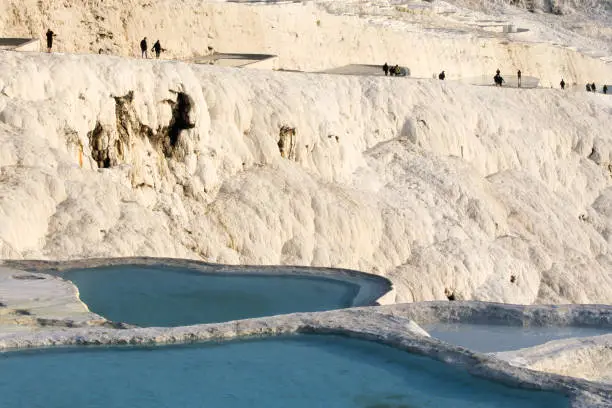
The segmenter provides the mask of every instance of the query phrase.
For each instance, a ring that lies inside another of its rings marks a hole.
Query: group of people
[[[51,29],[48,29],[46,33],[47,52],[51,52],[53,44],[53,40],[56,35]],[[141,52],[143,58],[148,58],[148,52],[147,37],[144,37],[140,44]],[[159,58],[161,52],[166,50],[162,48],[159,40],[157,40],[150,51],[155,52],[156,58]],[[399,67],[395,66],[398,68],[398,74],[399,72]]]
[[[398,64],[391,68],[385,61],[385,63],[382,68],[384,72],[385,76],[391,75],[392,76],[400,76],[402,72]],[[46,33],[47,47],[47,52],[51,52],[53,42],[53,38],[57,35],[49,28]],[[142,55],[142,58],[148,58],[148,52],[147,37],[144,37],[140,43],[140,47]],[[155,52],[156,58],[159,58],[161,52],[166,50],[162,48],[159,40],[157,40],[150,51]],[[501,87],[505,81],[503,78],[499,69],[497,69],[494,78],[495,85]],[[598,92],[595,83],[591,84],[586,84],[586,92]],[[517,72],[518,84],[519,89],[523,83],[521,83],[522,75],[520,68]],[[441,81],[445,79],[445,72],[444,70],[439,73],[438,77]],[[602,89],[603,93],[607,95],[608,88],[605,84]],[[561,89],[565,89],[565,82],[562,78],[560,84]]]
[[[142,58],[148,58],[148,52],[147,37],[145,37],[141,40],[140,44],[141,54]],[[166,51],[166,50],[162,48],[160,43],[158,39],[154,44],[151,50],[153,53],[154,51],[157,59],[160,55],[162,51]]]
[[[595,83],[589,84],[587,82],[586,87],[586,91],[589,92],[597,92],[597,89]],[[607,85],[604,85],[602,89],[603,93],[606,94],[607,94],[608,89]]]
[[[400,76],[401,74],[401,70],[398,64],[393,67],[390,67],[385,61],[385,63],[382,68],[385,74],[385,76],[391,75],[392,76]]]

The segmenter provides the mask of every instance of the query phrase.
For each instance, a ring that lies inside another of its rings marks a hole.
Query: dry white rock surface
[[[612,334],[600,336],[559,340],[546,343],[542,345],[524,349],[499,353],[494,354],[499,358],[503,359],[516,366],[524,367],[539,371],[549,372],[583,378],[588,380],[608,383],[612,383]]]
[[[550,14],[550,2],[533,1],[539,13],[531,13],[520,7],[502,6],[502,1],[478,2],[468,0],[423,2],[378,0],[365,2],[357,0],[329,0],[277,2],[239,2],[184,0],[92,0],[73,2],[59,0],[4,0],[0,5],[0,37],[39,37],[44,48],[47,27],[58,33],[53,47],[56,51],[74,53],[106,53],[140,58],[139,41],[147,35],[149,49],[158,38],[166,50],[161,57],[182,59],[208,54],[212,51],[264,53],[279,55],[278,68],[310,71],[327,69],[352,63],[399,64],[409,68],[412,76],[430,78],[445,69],[448,79],[485,77],[490,83],[496,68],[501,69],[504,75],[514,74],[520,68],[525,76],[539,77],[545,87],[558,87],[561,79],[583,91],[585,81],[600,85],[612,78],[612,64],[605,63],[612,55],[612,32],[603,2],[570,1],[562,0],[554,2],[555,7],[583,5],[587,11],[602,10],[598,18],[588,18],[581,13],[562,15]],[[501,33],[502,26],[513,23],[520,32],[509,34]]]
[[[82,325],[96,325],[104,323],[105,319],[89,311],[87,307],[78,297],[78,289],[70,282],[44,274],[32,273],[0,266],[0,332],[5,333],[25,332],[43,330],[60,327],[74,327]]]

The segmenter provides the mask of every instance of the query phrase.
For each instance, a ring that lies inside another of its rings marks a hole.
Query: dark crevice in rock
[[[277,144],[282,158],[286,158],[290,160],[296,160],[296,128],[292,128],[288,126],[281,126],[279,133],[279,139]]]
[[[172,118],[169,128],[168,133],[170,140],[170,144],[172,147],[176,146],[180,132],[183,130],[194,128],[196,125],[190,122],[190,112],[192,107],[192,103],[189,96],[185,93],[179,92],[177,96],[177,100],[174,106],[173,105]]]
[[[445,288],[445,295],[449,301],[454,301],[456,300],[456,296],[453,290],[451,290],[447,288]]]
[[[18,280],[45,280],[46,278],[42,276],[34,275],[13,275],[12,278]]]
[[[105,140],[107,137],[105,130],[99,121],[97,122],[95,127],[92,131],[88,132],[89,146],[90,144],[92,157],[97,163],[99,168],[106,168],[110,167],[111,163],[109,156],[108,146],[105,146]]]
[[[97,163],[99,168],[108,168],[125,162],[134,138],[148,139],[152,146],[167,158],[176,156],[175,148],[178,144],[181,131],[195,127],[195,123],[190,120],[190,116],[193,103],[188,94],[176,91],[177,97],[176,101],[170,100],[164,100],[172,106],[172,118],[167,126],[160,126],[155,130],[139,121],[133,104],[134,100],[134,91],[129,91],[125,96],[113,96],[115,103],[115,113],[116,121],[114,129],[107,129],[99,121],[93,130],[88,133],[92,157]]]

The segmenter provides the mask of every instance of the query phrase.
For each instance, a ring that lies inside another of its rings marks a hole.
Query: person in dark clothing
[[[157,40],[154,44],[152,51],[154,51],[157,59],[158,58],[159,58],[161,52],[164,51],[165,51],[161,46],[159,40]]]
[[[565,83],[563,79],[562,79],[560,83],[560,84],[562,91],[565,87]]]
[[[494,76],[494,81],[496,86],[500,86],[501,87],[504,81],[503,77],[498,73]]]
[[[591,91],[593,92],[597,92],[596,86],[595,83],[592,83],[591,86]]]
[[[148,50],[147,41],[147,37],[144,37],[142,41],[140,42],[141,54],[142,58],[148,58],[147,48]]]
[[[48,52],[51,52],[52,47],[53,43],[53,37],[57,36],[56,35],[54,32],[49,29],[48,30],[46,33],[47,49]]]
[[[589,92],[591,91],[591,85],[587,83],[586,86],[586,91]]]
[[[444,80],[445,78],[445,71],[443,70],[438,76],[438,77],[440,80]]]
[[[388,76],[389,72],[389,67],[387,63],[385,61],[385,63],[382,68],[384,72],[385,76]]]
[[[521,78],[522,74],[520,68],[517,72],[518,82],[518,87],[521,87]]]
[[[603,88],[603,93],[606,94],[607,94],[608,87],[606,86],[608,85],[604,85]]]

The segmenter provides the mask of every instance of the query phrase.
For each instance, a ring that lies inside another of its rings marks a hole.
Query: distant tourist
[[[608,87],[606,86],[608,85],[604,85],[603,88],[603,93],[606,94],[607,94]]]
[[[594,92],[598,92],[596,91],[596,87],[595,83],[592,83],[591,86],[591,91]]]
[[[591,91],[591,85],[587,83],[586,86],[586,91],[589,92]]]
[[[445,71],[443,70],[438,76],[438,77],[440,80],[444,80],[445,78]]]
[[[517,72],[518,82],[518,87],[521,87],[521,76],[522,74],[520,68]]]
[[[147,48],[148,50],[147,41],[147,37],[144,37],[141,41],[140,43],[141,53],[142,58],[148,58]]]
[[[399,76],[401,72],[400,69],[399,65],[394,65],[396,66],[392,68],[393,74],[393,75],[398,76]]]
[[[494,77],[494,81],[496,86],[500,86],[501,87],[504,81],[503,77],[499,74],[499,69],[498,72]]]
[[[161,52],[166,50],[161,47],[159,40],[157,40],[154,45],[152,49],[153,52],[154,50],[157,59],[158,58],[159,58]]]
[[[561,88],[563,91],[565,87],[565,83],[563,79],[562,79],[560,83]]]
[[[389,67],[387,63],[385,61],[385,63],[382,68],[384,72],[385,76],[388,76],[389,72]]]
[[[53,43],[53,37],[57,36],[56,35],[54,32],[49,29],[48,30],[46,33],[47,48],[47,52],[51,52],[52,47]]]

